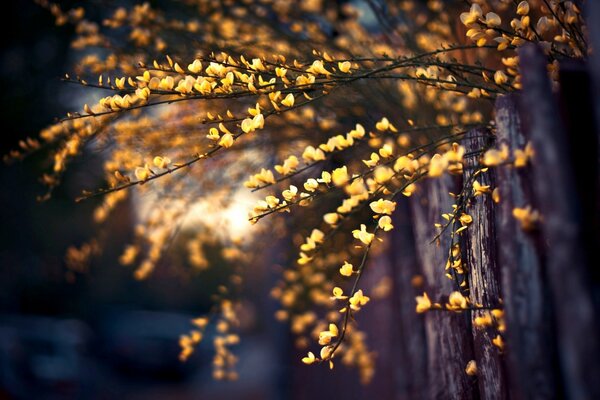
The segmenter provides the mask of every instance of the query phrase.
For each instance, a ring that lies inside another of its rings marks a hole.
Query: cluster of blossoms
[[[534,155],[530,143],[518,150],[505,146],[478,149],[474,169],[466,169],[466,149],[460,144],[468,128],[490,121],[487,102],[521,87],[517,47],[532,41],[541,45],[548,57],[548,68],[553,78],[557,76],[557,59],[587,56],[584,25],[576,2],[553,0],[534,2],[477,1],[459,17],[466,34],[456,38],[445,2],[429,1],[425,7],[411,0],[390,5],[390,13],[415,23],[380,40],[370,35],[352,1],[333,12],[325,2],[305,2],[251,1],[227,3],[183,1],[193,18],[157,9],[148,3],[113,10],[100,23],[87,19],[83,7],[64,12],[58,5],[39,0],[55,16],[57,24],[74,23],[77,33],[73,48],[88,50],[66,81],[109,93],[42,131],[39,139],[24,140],[5,159],[19,159],[46,146],[53,149],[52,168],[42,179],[49,193],[59,183],[68,163],[92,147],[109,147],[103,166],[104,189],[83,192],[81,199],[103,195],[93,217],[101,225],[133,189],[142,200],[133,243],[126,245],[119,262],[136,266],[135,277],[142,280],[152,273],[181,229],[196,199],[208,199],[213,213],[231,205],[238,183],[253,191],[271,189],[275,191],[256,202],[247,219],[254,224],[267,216],[282,213],[307,233],[292,237],[298,252],[271,293],[282,305],[275,317],[288,321],[301,349],[316,341],[321,349],[302,357],[304,364],[327,363],[332,369],[334,356],[357,368],[364,383],[373,376],[375,360],[355,317],[375,299],[376,290],[358,284],[368,267],[368,256],[394,227],[392,219],[399,196],[413,196],[422,180],[468,174],[459,193],[452,193],[452,210],[440,210],[444,222],[435,224],[440,233],[452,236],[447,262],[439,271],[457,283],[457,290],[448,294],[447,301],[433,302],[426,293],[417,297],[416,312],[477,312],[475,327],[497,331],[492,343],[502,350],[504,326],[503,311],[470,301],[459,239],[474,222],[469,212],[473,199],[489,196],[497,203],[503,194],[480,178],[491,168],[525,168]],[[231,330],[238,325],[234,303],[224,289],[217,300],[214,375],[216,379],[235,379],[236,358],[229,349],[240,340]],[[194,231],[186,237],[187,263],[199,272],[210,268],[203,246],[217,242],[215,235]],[[188,358],[203,338],[209,318],[194,319],[194,329],[180,339],[182,361]],[[242,256],[244,243],[221,237],[223,259],[251,267],[253,258]],[[525,231],[534,230],[543,219],[530,205],[522,204],[512,212]],[[99,250],[96,241],[69,250],[70,265],[80,265]],[[472,361],[464,371],[473,376],[478,368]],[[143,54],[170,54],[158,61]],[[332,39],[326,25],[340,34]],[[271,15],[272,23],[264,24],[264,15]],[[273,231],[284,232],[275,222]]]

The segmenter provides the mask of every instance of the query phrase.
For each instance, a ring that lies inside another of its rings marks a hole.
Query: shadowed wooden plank
[[[470,323],[467,313],[454,313],[443,311],[432,311],[424,314],[427,345],[429,398],[434,399],[471,399],[477,397],[477,386],[472,378],[466,375],[465,366],[473,357]],[[437,300],[455,290],[455,284],[444,275],[450,241],[448,235],[444,235],[439,243],[430,243],[437,231],[432,223],[440,219],[440,214],[451,210],[451,199],[447,192],[454,191],[454,180],[446,175],[436,179],[427,180],[419,184],[419,189],[411,199],[411,208],[413,215],[415,239],[418,257],[426,283],[427,292],[433,300]]]
[[[580,245],[583,241],[579,207],[570,161],[565,151],[567,147],[564,128],[557,109],[546,70],[546,58],[540,49],[533,45],[525,45],[519,50],[523,85],[523,108],[529,113],[530,135],[535,149],[533,186],[543,217],[542,232],[547,245],[547,274],[553,300],[557,324],[559,353],[566,394],[570,399],[585,399],[600,398],[600,353],[595,311],[592,302],[587,273],[587,261]]]
[[[498,261],[502,278],[502,288],[507,328],[507,359],[509,376],[511,384],[511,395],[517,399],[550,399],[560,397],[557,387],[557,372],[555,364],[556,351],[553,342],[549,297],[541,269],[541,262],[535,239],[539,236],[537,232],[527,233],[522,230],[512,214],[513,208],[534,205],[531,190],[531,168],[514,169],[510,167],[496,168],[497,186],[499,190],[501,201],[496,207]],[[524,148],[527,142],[523,134],[514,94],[498,98],[496,102],[496,125],[497,147],[505,143],[510,149]]]
[[[498,307],[501,296],[496,254],[494,204],[490,195],[483,194],[472,199],[466,212],[474,219],[463,237],[466,254],[466,266],[468,270],[470,299],[473,304],[481,304],[487,307]],[[507,399],[506,383],[503,362],[498,348],[492,344],[492,340],[497,333],[491,329],[472,327],[474,351],[478,369],[478,381],[480,394],[482,399]],[[477,152],[490,146],[492,139],[490,132],[483,128],[468,131],[463,141],[466,154],[464,164],[464,183],[469,181],[479,165],[480,156]],[[492,169],[472,177],[482,185],[493,187],[494,182]],[[475,311],[471,313],[472,320],[479,316],[489,313],[489,311]]]

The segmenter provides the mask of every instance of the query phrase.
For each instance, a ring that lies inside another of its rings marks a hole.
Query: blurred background
[[[64,256],[68,246],[84,244],[94,233],[91,215],[95,205],[93,201],[75,204],[74,200],[82,188],[99,185],[86,172],[94,162],[100,163],[100,153],[72,166],[50,201],[38,203],[35,198],[44,191],[38,180],[41,172],[47,165],[47,155],[40,153],[12,166],[0,165],[0,399],[126,398],[161,399],[229,399],[334,398],[343,394],[346,398],[387,397],[392,371],[381,367],[370,387],[359,386],[356,372],[340,369],[330,372],[301,365],[286,326],[273,320],[275,305],[269,297],[269,289],[275,278],[270,265],[257,269],[256,279],[250,283],[247,295],[253,301],[245,305],[244,312],[253,317],[241,329],[242,342],[234,351],[240,357],[237,382],[218,382],[211,379],[211,331],[187,363],[180,363],[178,337],[190,329],[190,319],[208,312],[211,291],[223,277],[218,273],[228,266],[211,269],[212,273],[190,276],[180,271],[160,268],[147,280],[140,282],[132,278],[132,271],[116,263],[123,244],[131,238],[133,213],[128,204],[121,206],[108,229],[110,234],[101,256],[95,258],[83,274],[66,269]],[[70,63],[69,41],[74,32],[71,26],[56,27],[49,13],[27,0],[4,3],[4,14],[12,21],[2,24],[0,71],[0,106],[3,124],[0,153],[5,154],[23,139],[35,135],[44,127],[78,103],[78,87],[67,87],[60,80]],[[366,316],[379,333],[368,340],[374,349],[381,351],[378,368],[394,355],[384,350],[392,337],[383,307],[381,313]]]
[[[265,328],[258,326],[248,327],[248,337],[240,347],[241,369],[247,371],[236,384],[214,383],[211,376],[212,349],[201,347],[186,364],[178,360],[180,335],[190,330],[190,318],[206,312],[209,305],[208,288],[215,286],[218,276],[189,277],[161,271],[148,280],[141,283],[131,278],[132,271],[116,263],[123,242],[130,238],[132,213],[126,205],[119,211],[118,226],[110,226],[111,237],[102,256],[94,260],[87,272],[76,276],[65,267],[64,256],[68,246],[82,244],[94,234],[91,213],[95,203],[74,204],[75,195],[89,179],[85,174],[86,164],[74,165],[50,201],[38,204],[36,197],[44,190],[38,183],[40,172],[45,166],[47,155],[38,154],[21,163],[0,166],[0,206],[1,214],[0,235],[0,398],[228,398],[259,398],[278,397],[275,380],[256,365],[274,365],[275,350],[264,336]],[[68,43],[73,34],[72,26],[56,27],[50,14],[30,1],[18,1],[5,5],[12,22],[3,24],[0,70],[2,120],[1,153],[5,154],[27,136],[34,136],[57,116],[63,115],[76,100],[77,88],[66,88],[59,78],[67,71],[70,54]],[[93,157],[85,162],[98,162]]]

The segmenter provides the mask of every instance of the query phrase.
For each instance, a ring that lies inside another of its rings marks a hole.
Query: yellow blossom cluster
[[[436,224],[442,236],[448,228],[451,239],[444,273],[459,284],[446,301],[432,302],[427,293],[417,297],[416,313],[478,311],[475,326],[499,331],[493,343],[502,350],[504,326],[502,310],[484,311],[484,306],[470,302],[459,238],[475,222],[469,207],[485,195],[501,202],[499,191],[482,178],[491,168],[525,168],[535,155],[531,144],[515,150],[504,144],[467,154],[460,142],[469,128],[486,124],[491,118],[486,102],[522,87],[516,49],[529,41],[537,43],[546,51],[550,76],[557,78],[557,59],[586,57],[588,51],[580,9],[576,2],[559,0],[539,2],[475,1],[453,22],[447,2],[431,1],[417,7],[416,1],[388,2],[390,14],[414,23],[410,30],[401,25],[384,40],[371,34],[360,18],[360,10],[350,1],[333,14],[324,2],[245,1],[241,2],[181,2],[184,14],[149,2],[114,9],[97,20],[81,6],[68,11],[46,0],[37,1],[53,15],[58,25],[74,24],[76,34],[71,47],[84,51],[66,81],[104,93],[41,132],[40,138],[24,140],[5,159],[19,159],[44,147],[52,149],[50,171],[41,177],[50,195],[70,162],[90,150],[107,149],[101,172],[107,187],[83,192],[80,199],[103,196],[93,215],[100,225],[126,200],[135,202],[135,236],[121,254],[120,263],[135,266],[134,276],[140,280],[150,275],[176,238],[183,236],[186,263],[197,272],[211,268],[204,246],[223,246],[222,258],[252,271],[252,260],[240,242],[212,232],[205,221],[191,229],[186,224],[197,202],[204,201],[209,209],[195,212],[204,216],[231,208],[238,185],[255,191],[269,188],[274,191],[258,199],[247,217],[251,223],[279,213],[271,229],[274,236],[288,235],[298,251],[296,262],[282,269],[280,282],[270,292],[281,304],[277,319],[288,322],[300,348],[317,342],[321,351],[310,352],[301,360],[306,364],[327,362],[332,369],[334,356],[359,369],[362,382],[368,382],[374,371],[374,359],[358,326],[359,311],[377,298],[371,288],[357,285],[368,267],[368,257],[394,228],[393,217],[399,195],[409,197],[419,190],[419,180],[470,173],[459,193],[452,193],[452,210],[441,210],[445,225]],[[215,316],[193,320],[194,330],[181,337],[182,359],[187,359],[202,339],[209,319],[216,325],[214,378],[235,379],[236,358],[230,348],[238,343],[236,307],[227,289],[217,299]],[[534,230],[543,218],[529,205],[512,211],[523,230]],[[92,245],[68,251],[73,265],[83,264],[97,249]],[[472,171],[463,167],[467,156],[476,156],[477,164]],[[467,375],[477,375],[475,361],[464,367]],[[254,240],[252,250],[265,245],[263,240]],[[326,26],[335,27],[336,37],[332,38]],[[231,282],[242,281],[238,273],[231,275]],[[252,241],[259,233],[245,234]]]

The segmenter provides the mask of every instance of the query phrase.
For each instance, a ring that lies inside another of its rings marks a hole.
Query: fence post
[[[426,399],[428,387],[427,382],[427,361],[425,331],[423,320],[415,311],[415,296],[422,294],[412,284],[413,278],[421,272],[418,266],[409,204],[409,200],[405,198],[398,198],[396,209],[392,217],[394,228],[391,233],[388,254],[392,270],[393,288],[393,302],[396,312],[394,316],[397,339],[394,348],[398,350],[398,359],[395,365],[395,374],[396,394],[398,399]]]
[[[549,309],[549,297],[543,279],[538,251],[535,241],[534,233],[527,234],[518,225],[511,212],[515,208],[534,204],[531,188],[531,168],[514,169],[506,166],[496,169],[497,186],[501,197],[500,203],[496,206],[498,262],[502,279],[502,289],[507,327],[506,337],[507,341],[506,363],[510,381],[511,395],[518,399],[550,399],[560,397],[556,384],[555,351]],[[506,144],[510,149],[524,148],[527,142],[523,134],[514,94],[499,97],[495,105],[497,147]]]
[[[470,323],[467,313],[454,313],[443,311],[431,311],[424,315],[427,346],[427,366],[429,390],[429,399],[471,399],[477,396],[477,388],[473,381],[465,372],[466,365],[473,357]],[[427,292],[433,300],[437,300],[455,290],[454,283],[445,276],[445,269],[450,241],[448,235],[444,235],[439,243],[430,243],[437,232],[432,223],[440,219],[440,214],[451,210],[451,199],[447,192],[454,191],[453,178],[446,175],[440,178],[423,181],[419,186],[418,190],[411,199],[411,204],[417,253],[426,284]]]
[[[535,149],[533,186],[543,217],[542,232],[547,245],[547,273],[555,310],[558,336],[559,353],[566,394],[571,399],[583,399],[600,398],[600,355],[595,313],[588,281],[587,259],[581,245],[583,241],[581,220],[584,216],[578,214],[579,203],[573,181],[573,172],[566,148],[565,133],[546,72],[547,59],[540,49],[533,45],[525,45],[519,50],[523,85],[523,109],[528,113],[531,138]]]
[[[494,204],[490,195],[482,195],[472,199],[467,210],[473,221],[463,238],[463,245],[466,252],[466,266],[468,270],[470,299],[473,304],[482,304],[486,306],[498,307],[501,296],[496,254]],[[497,334],[489,329],[483,329],[473,326],[472,330],[475,359],[477,364],[479,391],[482,399],[507,399],[506,383],[503,362],[499,349],[491,342]],[[464,182],[468,182],[478,167],[480,155],[477,151],[489,147],[492,141],[491,133],[487,129],[479,128],[468,132],[463,141],[466,154],[464,165]],[[480,174],[474,178],[482,185],[494,186],[493,170],[489,170]],[[473,311],[471,315],[472,320],[490,311]]]

